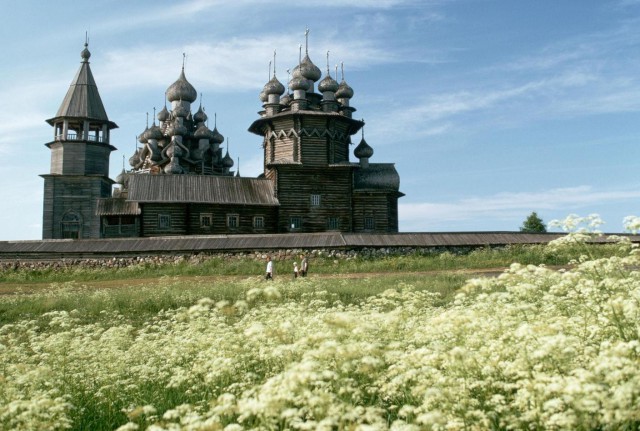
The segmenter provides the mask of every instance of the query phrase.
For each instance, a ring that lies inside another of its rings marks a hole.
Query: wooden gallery
[[[224,139],[215,126],[210,130],[202,105],[192,114],[192,106],[198,94],[185,77],[184,64],[178,79],[167,88],[165,106],[139,137],[140,146],[129,160],[130,169],[119,174],[115,180],[109,179],[109,156],[116,149],[111,143],[111,131],[118,126],[108,118],[89,65],[90,54],[86,42],[80,67],[55,117],[46,121],[54,128],[54,140],[45,145],[51,150],[51,171],[44,176],[43,239],[141,237],[176,235],[200,235],[305,232],[398,232],[399,175],[392,163],[369,163],[373,150],[362,138],[352,152],[358,162],[350,161],[351,139],[365,124],[353,118],[354,108],[349,104],[354,92],[344,79],[339,83],[330,74],[328,67],[324,77],[307,53],[293,70],[287,89],[276,77],[275,70],[260,95],[263,109],[248,130],[263,138],[264,172],[256,178],[242,177],[232,170],[234,163],[227,150],[223,155]]]

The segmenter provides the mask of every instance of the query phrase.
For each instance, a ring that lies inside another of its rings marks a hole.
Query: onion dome
[[[373,155],[374,151],[367,143],[364,138],[362,138],[358,146],[354,149],[354,153],[355,157],[359,158],[369,158]]]
[[[177,158],[173,157],[171,157],[171,159],[169,163],[165,166],[164,171],[167,174],[179,174],[183,173],[183,170],[179,163]]]
[[[90,51],[88,49],[88,43],[85,42],[83,51],[81,53],[81,57],[83,60],[83,62],[88,62],[89,59],[91,55]]]
[[[143,144],[147,142],[147,137],[146,137],[148,130],[149,132],[148,124],[147,127],[145,129],[139,136],[138,142],[143,143]]]
[[[344,79],[343,79],[339,85],[334,97],[339,98],[350,99],[353,97],[354,93],[353,89],[348,85]]]
[[[184,72],[184,67],[183,67],[179,78],[172,84],[168,87],[167,92],[167,100],[171,102],[181,100],[186,101],[192,103],[197,99],[197,93],[195,89],[186,79]]]
[[[136,150],[132,156],[129,160],[129,164],[133,167],[137,166],[140,162],[141,160],[137,148]]]
[[[185,118],[189,116],[190,114],[189,109],[185,106],[183,104],[179,103],[172,109],[172,112],[175,117],[180,117]]]
[[[339,85],[336,80],[335,80],[329,75],[327,75],[318,85],[318,90],[321,92],[335,92],[339,89]]]
[[[216,126],[214,128],[212,132],[213,133],[212,142],[220,144],[224,141],[224,136],[219,133]]]
[[[165,105],[161,111],[157,114],[157,119],[162,122],[167,121],[170,117],[170,115]]]
[[[301,75],[305,78],[314,82],[318,81],[321,76],[321,72],[319,68],[312,62],[307,53],[299,65],[300,66],[296,66],[300,71]],[[295,67],[294,70],[295,73]]]
[[[122,170],[115,179],[115,181],[117,184],[124,185],[125,181],[126,173],[124,169],[124,167]]]
[[[309,82],[304,78],[300,76],[295,76],[295,73],[294,76],[289,83],[289,89],[293,91],[300,90],[308,90],[310,87]]]
[[[268,100],[268,96],[263,89],[260,93],[259,95],[259,99],[262,103],[266,103]]]
[[[268,83],[264,85],[263,91],[267,96],[271,94],[274,94],[281,95],[285,92],[285,88],[283,84],[277,79],[275,75],[274,75]]]
[[[154,121],[154,123],[151,128],[150,128],[146,131],[144,135],[147,140],[151,139],[158,140],[163,138],[163,135],[162,131],[159,126],[157,126]]]
[[[291,100],[291,95],[288,93],[281,97],[280,101],[280,105],[288,106],[290,104]]]
[[[193,120],[197,123],[204,123],[207,119],[208,117],[202,108],[202,106],[201,105],[195,115],[194,113]]]
[[[214,133],[208,129],[208,128],[205,124],[201,124],[195,132],[193,137],[200,139],[213,139],[214,135]]]
[[[175,136],[184,136],[188,134],[188,130],[184,125],[180,124],[175,124],[173,128],[174,137]]]
[[[222,163],[223,167],[228,168],[229,168],[233,167],[234,163],[233,159],[229,156],[228,149],[227,149],[226,153],[223,159],[222,158]]]

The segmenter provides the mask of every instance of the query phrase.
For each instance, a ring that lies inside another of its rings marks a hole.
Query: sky
[[[269,78],[269,64],[276,49],[276,75],[286,86],[288,69],[297,65],[299,44],[305,44],[305,28],[309,28],[309,58],[326,74],[328,50],[329,68],[335,79],[335,64],[344,64],[344,78],[353,89],[354,118],[365,119],[365,140],[374,150],[371,163],[394,163],[400,176],[399,227],[401,232],[516,231],[533,210],[546,222],[571,215],[599,214],[606,222],[602,230],[621,233],[623,217],[640,212],[640,0],[317,0],[268,2],[261,0],[163,0],[126,2],[119,0],[0,1],[5,18],[0,29],[0,240],[33,240],[42,238],[42,201],[44,180],[38,175],[50,173],[50,150],[44,145],[53,140],[53,129],[44,120],[54,117],[80,65],[82,48],[88,33],[91,68],[109,119],[120,126],[111,133],[111,142],[117,149],[110,158],[110,177],[115,178],[134,151],[137,137],[146,127],[147,116],[164,107],[164,92],[179,76],[185,53],[185,75],[198,92],[210,119],[216,113],[217,125],[242,176],[258,176],[262,171],[261,138],[246,131],[261,109],[258,95]]]

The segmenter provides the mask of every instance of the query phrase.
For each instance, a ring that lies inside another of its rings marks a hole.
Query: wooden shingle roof
[[[287,249],[358,249],[366,247],[411,247],[415,248],[444,247],[471,247],[498,246],[510,244],[541,244],[564,235],[559,233],[535,234],[516,232],[465,232],[366,234],[331,232],[318,233],[268,234],[191,236],[104,239],[68,240],[10,241],[0,241],[0,259],[31,258],[55,259],[65,257],[89,257],[125,255],[189,254],[203,252],[248,251]],[[634,242],[640,242],[640,235],[624,235]]]
[[[171,202],[194,203],[207,203],[279,206],[272,181],[266,179],[203,175],[160,175],[136,174],[128,177],[128,200],[140,202]]]
[[[47,120],[49,124],[53,125],[55,119],[60,118],[85,118],[109,123],[109,128],[117,128],[116,124],[109,121],[88,61],[84,60],[82,63],[67,92],[65,97],[54,118]]]
[[[106,198],[102,199],[97,199],[96,215],[100,216],[107,215],[139,215],[141,212],[138,202],[125,200],[124,198]]]

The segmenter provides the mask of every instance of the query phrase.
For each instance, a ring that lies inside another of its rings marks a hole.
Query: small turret
[[[362,129],[362,135],[361,140],[358,146],[354,150],[354,156],[359,159],[361,168],[369,168],[369,158],[373,156],[374,150],[366,143],[364,136],[364,126]]]

